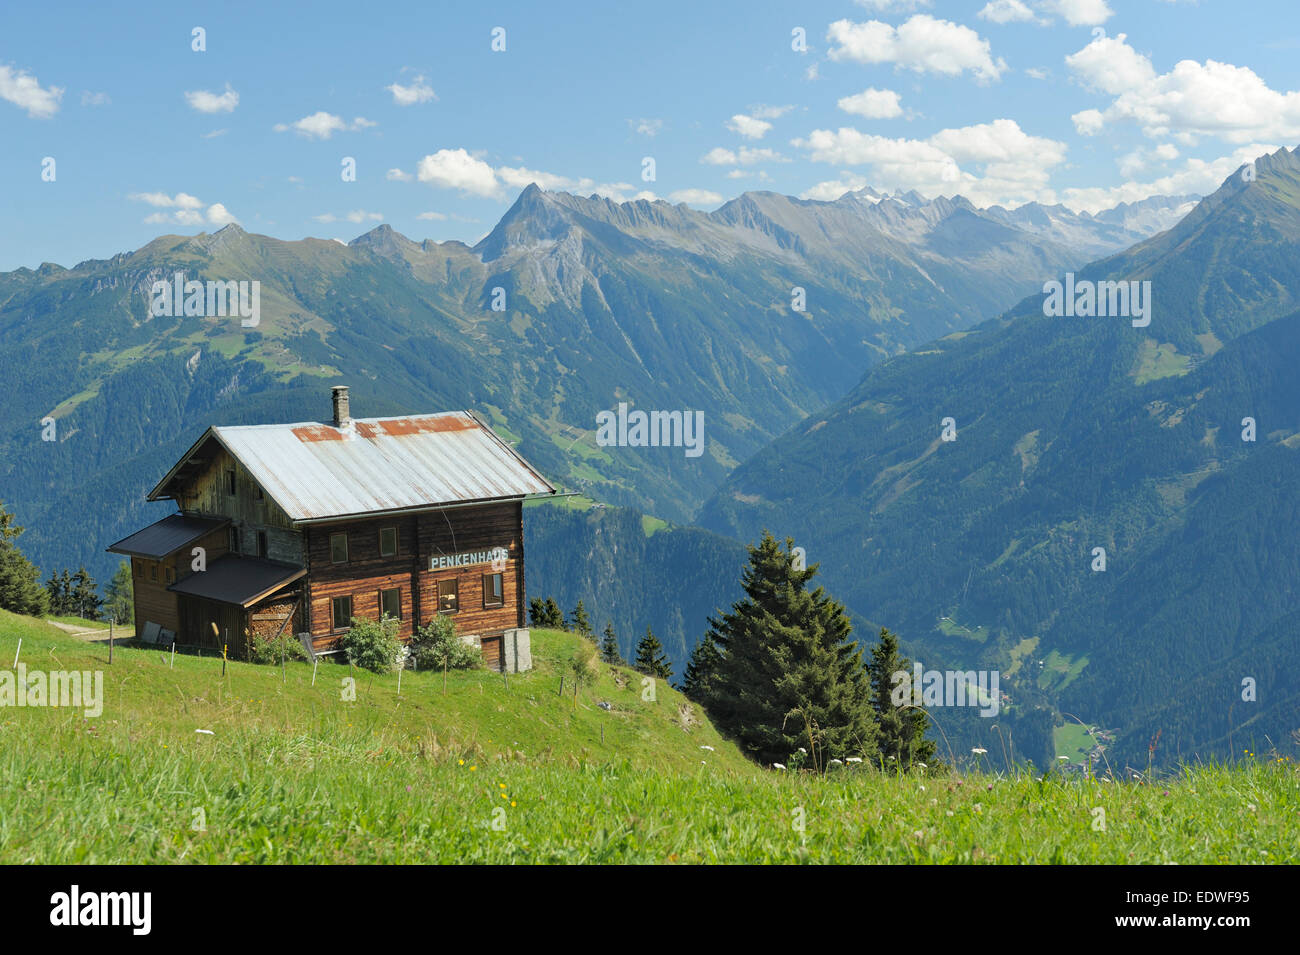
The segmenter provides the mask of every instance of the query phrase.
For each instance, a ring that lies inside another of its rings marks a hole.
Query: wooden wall
[[[210,465],[191,483],[177,502],[182,511],[199,515],[227,517],[240,529],[241,553],[256,557],[257,531],[266,531],[268,542],[267,558],[300,566],[304,564],[303,539],[283,511],[267,494],[257,501],[258,485],[244,467],[223,448],[213,442],[215,453]],[[228,495],[226,472],[232,467],[236,474],[236,495]]]
[[[437,611],[437,581],[454,579],[458,582],[459,609],[453,616],[462,634],[479,634],[524,626],[522,519],[522,504],[514,502],[471,508],[459,508],[399,518],[384,517],[309,526],[304,532],[309,572],[306,624],[319,650],[330,646],[339,635],[331,629],[332,597],[352,596],[354,616],[378,619],[380,589],[401,589],[402,624],[399,633],[404,641]],[[502,571],[504,604],[497,608],[484,608],[482,576],[493,572],[489,563],[429,571],[429,556],[489,550],[498,547],[506,548],[509,559]],[[345,565],[331,562],[330,534],[347,532],[350,558]],[[397,554],[387,558],[379,555],[379,530],[383,527],[398,528]]]

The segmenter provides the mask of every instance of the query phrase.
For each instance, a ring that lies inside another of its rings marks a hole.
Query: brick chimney
[[[349,399],[349,387],[344,385],[332,386],[333,422],[335,427],[344,427],[351,421]]]

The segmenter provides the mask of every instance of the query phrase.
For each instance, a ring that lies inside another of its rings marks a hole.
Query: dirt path
[[[81,639],[93,642],[106,642],[109,638],[109,630],[97,627],[81,627],[52,620],[46,620],[45,622]],[[128,628],[117,628],[115,635],[117,639],[125,639],[133,636],[133,631]]]

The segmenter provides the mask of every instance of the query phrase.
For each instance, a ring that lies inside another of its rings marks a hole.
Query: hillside
[[[359,676],[355,703],[340,701],[341,664],[322,664],[313,689],[309,665],[290,664],[284,683],[277,668],[232,663],[223,682],[219,660],[177,656],[173,670],[159,651],[118,647],[110,667],[104,645],[80,643],[43,623],[0,612],[0,652],[10,654],[20,636],[28,665],[104,671],[105,710],[99,719],[51,707],[0,710],[0,784],[11,797],[0,823],[0,862],[8,864],[486,862],[987,862],[1295,862],[1293,765],[1250,762],[1233,769],[1199,768],[1159,786],[986,775],[981,765],[968,765],[960,778],[893,777],[864,769],[818,777],[771,773],[748,764],[704,722],[683,726],[680,698],[661,684],[657,703],[642,702],[638,682],[620,690],[608,672],[579,701],[559,697],[553,667],[575,646],[568,634],[536,633],[537,672],[512,676],[509,688],[485,673],[452,674],[444,696],[439,674],[405,674],[399,698],[394,678]],[[1105,830],[1096,829],[1097,807],[1105,811]],[[609,713],[593,706],[600,697],[613,703]]]
[[[1082,264],[1103,248],[1114,251],[1178,218],[1182,200],[1168,200],[1144,218],[1111,222],[1054,210],[985,211],[963,200],[853,193],[831,203],[749,192],[708,215],[661,201],[616,203],[528,188],[479,244],[414,242],[383,225],[346,245],[330,240],[283,241],[228,226],[213,234],[161,236],[140,249],[66,268],[50,264],[0,275],[0,359],[8,377],[6,413],[0,425],[0,487],[11,510],[31,529],[24,545],[43,569],[86,564],[102,581],[112,570],[104,545],[164,514],[142,503],[145,493],[206,426],[319,420],[328,384],[347,382],[360,417],[473,407],[554,482],[682,524],[733,468],[797,421],[843,395],[871,363],[999,312],[1032,291],[1041,275]],[[636,408],[704,412],[706,452],[690,458],[680,449],[597,446],[594,415],[625,401]],[[260,281],[258,325],[244,328],[238,318],[151,315],[151,285],[179,272],[188,280]],[[805,311],[792,310],[793,288],[806,291]],[[46,418],[55,419],[55,441],[42,440]]]
[[[1300,484],[1300,396],[1294,374],[1300,343],[1300,154],[1284,149],[1257,162],[1254,182],[1234,175],[1172,230],[1079,272],[1078,281],[1149,280],[1154,304],[1149,327],[1134,327],[1128,317],[1058,318],[1044,316],[1042,294],[1029,299],[1004,316],[872,368],[844,399],[802,423],[736,471],[700,514],[703,526],[742,539],[765,527],[795,536],[822,565],[828,587],[857,612],[899,627],[914,657],[1003,670],[1014,679],[1012,695],[1032,711],[1045,705],[1119,732],[1111,757],[1141,766],[1158,731],[1160,759],[1227,754],[1233,748],[1281,743],[1300,725],[1300,681],[1280,663],[1300,650],[1294,603],[1300,548],[1295,536],[1295,490]],[[1043,725],[1017,726],[1017,739],[1031,752],[1051,751]],[[1259,685],[1256,701],[1242,701],[1242,681],[1249,676]],[[1256,441],[1241,440],[1247,416],[1258,422]],[[942,441],[941,422],[953,417],[957,440]],[[1097,546],[1106,549],[1105,572],[1092,569]]]

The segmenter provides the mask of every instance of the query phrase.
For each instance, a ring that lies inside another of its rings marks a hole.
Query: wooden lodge
[[[462,411],[394,418],[352,419],[347,387],[334,387],[332,422],[209,428],[147,496],[150,501],[173,500],[179,511],[107,548],[131,558],[136,626],[145,641],[228,650],[232,658],[242,658],[250,640],[267,640],[290,631],[315,653],[332,651],[353,617],[377,619],[383,614],[399,619],[403,641],[436,614],[452,614],[463,638],[481,646],[488,667],[513,672],[531,667],[524,584],[523,500],[529,496],[555,494],[555,489],[473,412]]]

